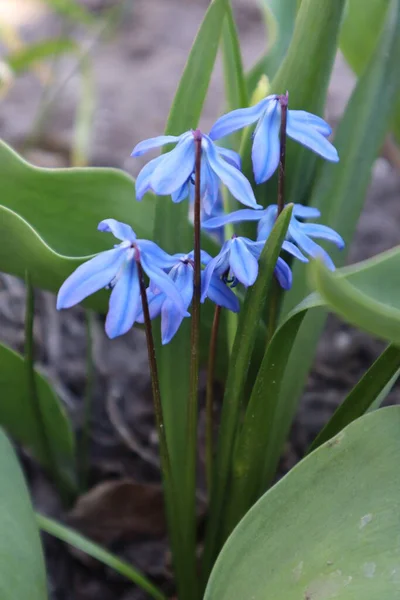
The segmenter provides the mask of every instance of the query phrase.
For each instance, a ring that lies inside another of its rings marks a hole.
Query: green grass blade
[[[131,581],[140,588],[149,594],[155,600],[166,600],[166,596],[139,571],[123,560],[71,529],[49,518],[37,513],[36,516],[37,522],[41,530],[74,547],[99,561],[106,566],[111,568]]]
[[[314,450],[337,434],[345,427],[358,418],[365,414],[376,401],[378,399],[380,404],[383,401],[382,392],[388,384],[393,385],[398,376],[400,367],[400,348],[390,344],[372,365],[357,384],[350,392],[331,418],[315,439],[309,448],[309,452]]]
[[[5,58],[6,61],[16,74],[29,70],[35,63],[61,55],[68,53],[77,53],[78,47],[74,41],[68,38],[49,39],[26,46],[18,50],[8,54]]]
[[[241,310],[238,327],[231,355],[222,411],[217,453],[215,463],[215,477],[213,482],[204,558],[204,577],[208,574],[218,550],[219,539],[224,510],[224,506],[227,499],[229,475],[233,450],[248,369],[261,319],[265,301],[273,282],[273,273],[291,217],[292,205],[288,205],[279,217],[266,243],[259,261],[259,274],[255,284],[247,291],[244,303]]]

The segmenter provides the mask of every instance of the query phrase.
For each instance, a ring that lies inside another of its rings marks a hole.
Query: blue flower
[[[214,205],[218,199],[220,181],[225,184],[233,196],[243,204],[255,208],[261,208],[256,202],[253,191],[249,182],[240,170],[240,158],[236,152],[215,145],[208,135],[202,133],[198,130],[187,132],[179,136],[160,136],[143,141],[134,148],[131,156],[139,156],[150,150],[168,143],[176,143],[176,148],[152,160],[143,167],[136,180],[136,196],[139,201],[147,191],[152,190],[159,195],[171,195],[173,202],[177,203],[186,199],[194,191],[195,173],[196,140],[200,137],[202,150],[200,175],[201,195],[204,211],[210,214]]]
[[[278,95],[269,95],[253,107],[238,109],[224,115],[218,119],[212,128],[209,135],[212,140],[217,140],[237,130],[257,122],[253,141],[252,154],[253,170],[256,183],[261,183],[269,179],[278,167],[280,151],[280,142],[279,137],[281,121],[281,107]],[[331,133],[331,128],[322,118],[302,110],[287,110],[287,135],[313,151],[329,161],[336,162],[340,159],[334,146],[326,139]]]
[[[335,267],[327,252],[311,238],[325,240],[333,243],[342,250],[345,244],[341,236],[335,231],[329,227],[314,223],[305,223],[298,220],[320,217],[320,210],[299,204],[294,204],[291,220],[289,225],[286,239],[281,247],[300,260],[307,260],[302,253],[314,258],[321,257],[329,269],[334,271]],[[277,214],[277,205],[271,205],[264,210],[256,211],[248,209],[240,210],[223,216],[212,218],[203,224],[203,229],[211,229],[218,228],[227,224],[245,221],[258,221],[257,238],[258,242],[267,239],[273,227]]]
[[[146,240],[138,240],[130,226],[112,219],[107,219],[100,222],[98,227],[100,231],[110,232],[122,242],[110,250],[102,252],[77,268],[62,285],[59,291],[57,299],[57,309],[68,308],[80,302],[88,296],[105,287],[112,289],[105,326],[106,333],[111,338],[124,334],[132,327],[142,309],[141,304],[140,289],[137,263],[139,262],[153,285],[160,289],[170,301],[175,310],[184,316],[186,312],[185,303],[177,287],[164,270],[173,266],[175,259],[159,248],[154,242]]]
[[[178,330],[184,317],[189,315],[189,313],[183,314],[163,291],[155,286],[150,286],[147,290],[150,318],[153,319],[161,314],[161,325],[162,343],[165,344],[169,343]],[[193,296],[193,277],[194,271],[193,264],[193,252],[186,255],[182,254],[174,254],[175,263],[169,272],[169,276],[172,280],[179,291],[183,299],[185,310],[189,309]],[[207,296],[217,304],[235,312],[239,312],[239,302],[236,296],[228,286],[217,277],[212,277],[207,292]],[[211,261],[211,258],[206,252],[202,251],[201,256],[202,263],[206,264]],[[143,323],[143,313],[140,313],[137,318],[138,322]]]

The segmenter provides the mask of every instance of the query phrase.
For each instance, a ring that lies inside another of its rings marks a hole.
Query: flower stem
[[[161,465],[164,477],[168,482],[172,483],[172,474],[168,449],[163,416],[157,364],[154,341],[152,332],[152,328],[146,291],[143,275],[143,270],[139,261],[137,262],[140,290],[143,312],[145,329],[149,363],[152,386],[152,392],[157,431],[159,438]]]
[[[280,159],[279,163],[278,186],[278,191],[277,206],[278,206],[277,217],[283,211],[285,202],[285,172],[286,150],[286,135],[287,121],[288,99],[288,91],[286,94],[279,96],[279,101],[281,109],[281,117],[280,140]]]
[[[214,314],[209,347],[209,354],[206,391],[206,475],[209,498],[211,494],[211,490],[213,473],[213,404],[214,378],[217,343],[221,311],[221,307],[216,304]]]

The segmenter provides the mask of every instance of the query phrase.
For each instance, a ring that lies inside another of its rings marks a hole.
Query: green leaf
[[[387,11],[390,5],[390,1],[386,0],[370,0],[366,2],[362,0],[347,0],[347,4],[339,40],[341,50],[350,66],[357,75],[360,75],[371,59],[376,48],[386,16]]]
[[[250,95],[254,91],[261,76],[264,74],[270,78],[274,77],[285,56],[290,44],[294,29],[297,11],[297,0],[287,0],[283,2],[280,0],[260,0],[261,6],[265,19],[268,37],[268,52],[256,63],[247,76],[247,84]]]
[[[43,0],[50,8],[62,15],[73,21],[86,25],[90,25],[96,22],[96,18],[80,3],[76,0]]]
[[[140,572],[125,561],[120,559],[113,554],[104,549],[73,530],[57,522],[42,515],[38,514],[36,516],[37,522],[41,530],[65,542],[104,564],[125,577],[147,593],[156,600],[166,600],[165,595]]]
[[[341,431],[346,426],[367,412],[377,399],[382,403],[382,391],[385,390],[388,384],[392,387],[399,374],[400,364],[400,349],[393,345],[389,345],[368,370],[359,382],[350,392],[331,418],[315,439],[310,447],[309,451],[312,451]]]
[[[205,566],[205,574],[210,569],[217,550],[219,530],[222,524],[225,503],[227,499],[228,489],[228,481],[234,443],[239,419],[247,373],[259,327],[265,302],[273,281],[273,273],[290,220],[293,206],[288,205],[277,220],[271,233],[265,245],[259,261],[259,273],[255,284],[248,289],[239,319],[238,327],[231,355],[222,410],[217,452],[215,464],[215,476],[213,481],[209,521],[207,531],[204,562]]]
[[[47,445],[44,443],[41,428],[35,408],[31,400],[25,361],[21,356],[5,346],[0,344],[0,393],[1,397],[0,410],[0,425],[21,444],[25,445],[45,468],[51,469],[53,456],[58,472],[58,477],[70,492],[76,492],[75,451],[74,438],[68,418],[60,402],[46,379],[35,371],[36,388],[46,431],[52,448],[52,457],[49,454]]]
[[[342,600],[375,600],[379,598],[397,598],[400,590],[400,556],[398,540],[399,524],[399,487],[398,466],[400,458],[400,407],[390,407],[370,414],[354,422],[336,437],[307,457],[267,493],[248,513],[233,533],[223,549],[213,570],[204,600],[229,600],[236,598],[287,600],[329,600],[335,598]]]
[[[19,465],[12,447],[4,433],[0,429],[0,478],[2,482],[0,496],[0,596],[2,600],[47,600],[47,583],[39,531],[31,504],[28,491]]]
[[[363,206],[373,163],[379,151],[390,122],[390,109],[400,89],[400,72],[398,68],[398,57],[400,53],[400,13],[399,2],[395,0],[391,5],[391,9],[375,55],[357,85],[337,131],[334,142],[341,160],[337,165],[324,163],[318,174],[316,182],[311,194],[311,205],[321,209],[323,223],[337,230],[343,237],[348,246],[351,242],[359,216]],[[282,424],[282,430],[276,432],[277,460],[296,410],[299,397],[312,362],[325,319],[324,311],[311,312],[304,320],[289,358],[282,389],[280,402],[287,407],[287,422]],[[303,265],[293,264],[294,280],[292,290],[286,294],[282,312],[283,319],[307,294],[308,288],[305,278]],[[337,264],[342,264],[346,257],[346,253],[328,249]]]
[[[54,38],[28,45],[18,50],[7,55],[5,59],[14,72],[18,74],[30,69],[32,64],[51,58],[68,53],[76,53],[78,49],[77,44],[72,40],[68,38]]]

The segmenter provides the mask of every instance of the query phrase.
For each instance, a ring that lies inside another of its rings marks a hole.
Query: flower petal
[[[202,204],[204,211],[207,216],[211,214],[218,200],[219,192],[219,179],[211,168],[208,161],[205,160],[201,175],[203,179],[201,183],[202,191]]]
[[[117,247],[117,248],[103,252],[78,267],[67,279],[60,288],[57,298],[57,309],[68,308],[80,302],[86,297],[107,286],[117,274],[123,263],[126,258],[126,248]]]
[[[207,297],[218,306],[222,306],[233,312],[237,313],[240,309],[240,305],[239,301],[237,297],[230,287],[225,284],[219,277],[215,275],[211,278],[207,293]]]
[[[232,111],[224,115],[217,120],[210,131],[209,136],[212,140],[217,140],[231,133],[249,125],[259,120],[271,100],[277,97],[274,95],[265,98],[255,105],[247,108],[243,108]]]
[[[163,345],[168,344],[177,332],[181,324],[184,317],[190,315],[187,313],[184,315],[178,310],[176,306],[171,300],[167,298],[162,307],[161,314],[161,327],[162,343]]]
[[[257,241],[263,240],[267,240],[272,230],[275,223],[277,212],[277,205],[271,205],[264,211],[264,215],[259,222],[257,229]]]
[[[124,266],[123,271],[111,293],[109,303],[109,308],[106,319],[105,326],[105,330],[108,337],[112,339],[125,333],[132,327],[141,308],[139,284],[137,266],[135,260],[131,259]]]
[[[151,188],[151,182],[150,184],[151,177],[154,171],[157,167],[164,159],[164,154],[153,159],[146,164],[141,170],[138,175],[135,183],[136,193],[136,198],[139,202],[147,191],[148,192]]]
[[[333,271],[335,268],[334,264],[332,260],[326,251],[307,236],[301,231],[299,226],[296,226],[290,223],[289,228],[289,236],[294,240],[301,250],[310,256],[314,258],[321,258],[329,269]]]
[[[257,204],[251,185],[244,175],[237,169],[228,163],[216,153],[215,146],[211,142],[208,149],[207,155],[211,168],[226,186],[234,197],[244,205],[254,208],[262,208],[262,206]]]
[[[336,148],[317,130],[311,127],[297,125],[291,126],[288,122],[287,131],[287,135],[313,151],[317,154],[329,161],[334,162],[339,162],[339,157]]]
[[[161,309],[163,304],[166,299],[166,295],[162,292],[154,293],[148,287],[146,291],[149,310],[150,319],[152,320],[157,317],[161,313]],[[141,308],[136,318],[136,322],[140,323],[144,323],[144,317],[142,308]]]
[[[278,257],[278,260],[274,270],[274,273],[281,287],[285,290],[290,290],[292,283],[292,273],[290,268],[284,260],[280,257]]]
[[[184,304],[187,309],[190,304],[192,300],[193,294],[193,268],[191,264],[181,262],[171,269],[169,275],[174,282],[181,295],[183,299]]]
[[[179,203],[186,199],[188,197],[190,184],[188,179],[180,188],[179,188],[171,194],[172,201],[175,203]]]
[[[302,262],[309,262],[308,260],[294,244],[286,240],[285,240],[282,245],[282,250],[287,252]]]
[[[118,239],[123,241],[127,241],[134,242],[136,239],[136,235],[130,226],[114,219],[110,218],[101,221],[98,226],[98,230],[104,232],[110,232]]]
[[[320,212],[317,208],[303,205],[301,204],[294,204],[293,209],[292,216],[302,219],[317,218],[321,216]]]
[[[218,154],[219,154],[229,163],[233,166],[240,170],[241,168],[241,157],[236,151],[219,146],[216,146]]]
[[[335,244],[339,249],[343,249],[345,245],[343,238],[333,229],[327,226],[318,224],[310,223],[303,223],[298,225],[302,232],[306,235],[313,238],[322,239],[329,241]]]
[[[251,253],[246,246],[246,244],[239,238],[234,238],[232,242],[229,262],[231,271],[240,282],[247,287],[252,285],[256,280],[258,273],[258,263],[256,258]]]
[[[139,239],[136,243],[140,251],[141,255],[146,254],[151,262],[161,269],[170,269],[176,264],[177,260],[177,256],[168,254],[162,249],[153,241],[149,240]],[[179,254],[178,257],[182,256],[184,255]]]
[[[211,279],[211,278],[216,270],[217,275],[223,275],[225,271],[229,268],[229,256],[232,240],[227,240],[223,245],[218,255],[209,261],[201,276],[201,302],[204,302],[207,295]]]
[[[210,218],[202,225],[203,229],[213,229],[218,228],[227,224],[228,223],[236,223],[244,221],[258,221],[263,218],[266,212],[265,210],[243,209],[231,213],[222,215],[217,217]]]
[[[163,135],[152,138],[150,138],[141,142],[136,145],[131,154],[131,156],[140,156],[152,149],[160,147],[167,144],[179,141],[181,136]]]
[[[271,177],[278,167],[280,152],[280,140],[279,136],[281,116],[281,110],[278,100],[270,103],[265,113],[256,128],[252,149],[252,159],[254,176],[257,184],[263,183]]]
[[[165,195],[171,194],[182,186],[188,179],[194,170],[195,164],[195,146],[193,134],[191,132],[184,135],[175,148],[166,154],[162,155],[163,159],[158,165],[154,171],[150,179],[151,187],[156,194]]]
[[[302,110],[288,110],[287,119],[288,125],[294,128],[298,126],[312,127],[324,136],[327,137],[331,135],[332,131],[331,127],[324,119],[306,111]]]
[[[182,314],[186,314],[186,308],[182,297],[176,286],[170,277],[160,268],[155,265],[151,258],[144,253],[141,253],[141,264],[152,283],[158,289],[164,292],[168,298],[169,298],[176,304],[178,309]]]

